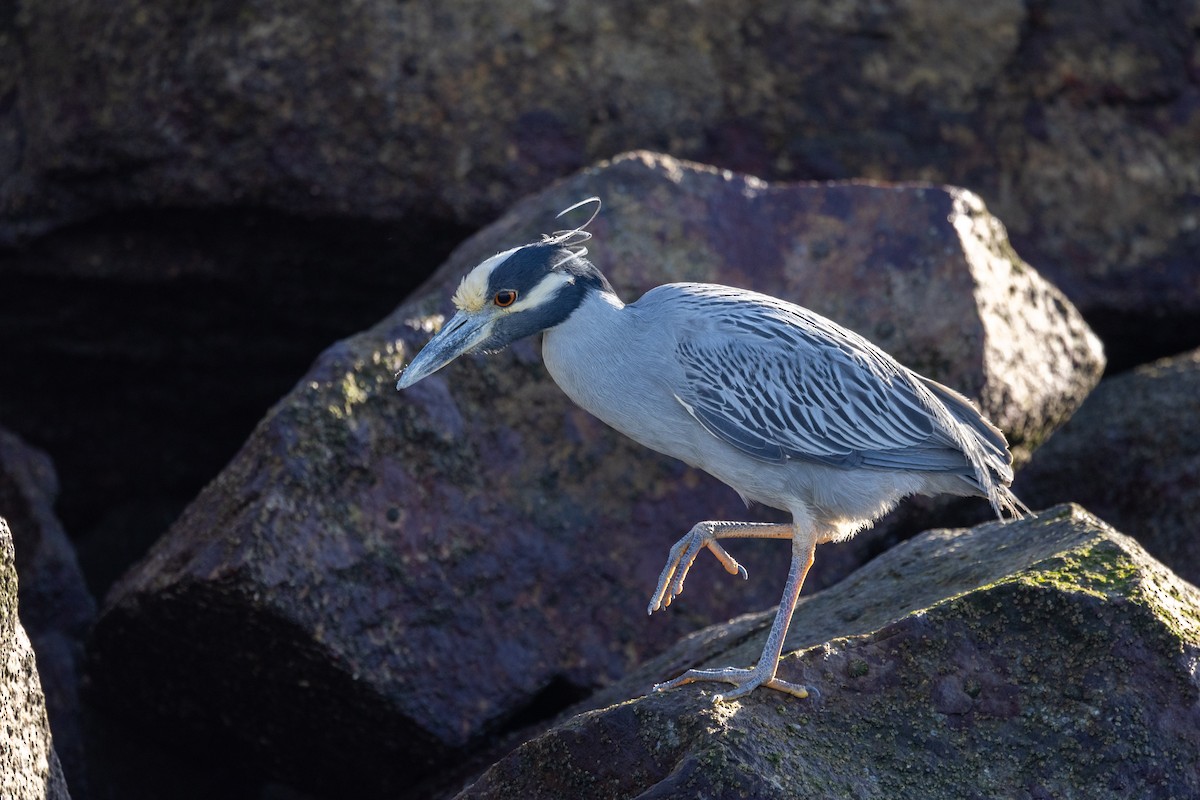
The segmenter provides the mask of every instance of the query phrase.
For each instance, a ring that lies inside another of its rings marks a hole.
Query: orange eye
[[[507,307],[512,305],[517,299],[517,292],[514,290],[499,290],[494,297],[494,304],[499,307]]]

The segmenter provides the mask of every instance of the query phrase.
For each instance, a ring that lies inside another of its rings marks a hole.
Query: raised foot
[[[748,579],[748,572],[716,541],[714,525],[706,523],[700,523],[695,526],[671,548],[667,561],[647,609],[648,615],[669,606],[673,599],[682,593],[685,579],[699,552],[707,546],[729,574],[740,575],[744,579]]]
[[[729,692],[713,696],[714,702],[728,701],[744,696],[760,686],[784,692],[802,699],[810,697],[810,690],[805,686],[788,682],[774,677],[774,672],[757,668],[749,669],[728,667],[720,669],[693,669],[674,679],[654,686],[654,691],[659,692],[671,690],[690,683],[701,681],[717,681],[733,684],[736,688]]]

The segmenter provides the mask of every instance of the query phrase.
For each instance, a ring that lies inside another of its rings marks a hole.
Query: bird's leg
[[[727,694],[714,696],[714,701],[729,700],[744,696],[760,685],[804,698],[810,694],[806,687],[778,679],[775,675],[789,625],[806,575],[813,562],[817,537],[811,527],[797,525],[793,543],[792,560],[783,596],[758,664],[752,668],[693,669],[674,679],[655,686],[654,691],[664,691],[697,681],[720,681],[733,684],[736,688]]]
[[[716,540],[722,538],[792,538],[793,526],[786,524],[714,521],[704,521],[697,524],[672,547],[656,588],[647,609],[649,614],[666,607],[682,592],[685,578],[700,551],[706,546],[730,574],[748,577],[745,569],[725,551]]]

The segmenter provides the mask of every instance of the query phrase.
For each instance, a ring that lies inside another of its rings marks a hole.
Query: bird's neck
[[[543,358],[550,373],[563,390],[579,404],[592,411],[588,396],[599,388],[593,380],[608,362],[631,346],[630,339],[633,333],[629,318],[630,312],[614,292],[603,290],[594,290],[588,292],[579,304],[563,322],[546,330],[543,339]]]
[[[610,287],[593,289],[586,294],[577,311],[583,311],[585,315],[595,318],[606,318],[617,314],[625,309],[625,304]]]
[[[599,335],[612,335],[611,327],[620,325],[625,305],[617,295],[607,286],[592,285],[584,287],[579,300],[571,310],[560,322],[546,328],[546,335],[560,334],[558,338],[594,338]]]

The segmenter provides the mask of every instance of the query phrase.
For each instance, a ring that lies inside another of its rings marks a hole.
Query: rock
[[[1200,683],[1193,668],[1200,653],[1200,591],[1175,576],[1135,543],[1077,506],[1059,506],[1023,522],[928,532],[890,551],[833,588],[800,601],[781,665],[781,676],[816,686],[820,698],[802,701],[761,689],[734,703],[712,703],[713,685],[643,696],[653,680],[691,665],[752,664],[770,624],[770,613],[745,617],[691,636],[603,694],[612,705],[576,715],[501,759],[458,798],[607,798],[659,797],[790,798],[802,796],[882,798],[1044,797],[1143,798],[1194,797],[1200,792]]]
[[[264,412],[303,375],[320,349],[377,321],[416,286],[468,231],[429,227],[406,233],[391,224],[290,219],[256,210],[148,210],[122,222],[109,217],[70,227],[13,252],[0,252],[0,386],[21,388],[0,393],[0,421],[51,455],[63,487],[56,509],[74,541],[91,590],[99,596],[138,558],[237,451]],[[330,264],[339,265],[335,280],[328,273]],[[415,265],[410,273],[396,265]]]
[[[744,286],[799,302],[863,334],[908,366],[977,398],[991,419],[1006,432],[1020,460],[1077,407],[1098,380],[1104,365],[1102,346],[1069,302],[1011,249],[1002,224],[973,193],[955,187],[857,182],[834,184],[778,184],[638,150],[605,162],[522,202],[485,231],[464,243],[426,284],[422,295],[406,305],[425,315],[451,312],[448,295],[466,270],[513,241],[532,241],[560,209],[589,193],[602,195],[603,211],[591,228],[598,243],[588,254],[628,300],[663,282],[697,280]]]
[[[142,562],[113,588],[93,637],[91,675],[98,695],[156,726],[201,731],[248,747],[299,787],[355,784],[360,795],[394,795],[447,770],[485,743],[557,711],[705,622],[777,603],[787,565],[778,547],[737,548],[753,578],[735,582],[707,561],[689,580],[690,591],[666,613],[647,620],[644,609],[670,544],[700,519],[748,517],[734,493],[695,471],[636,446],[572,405],[549,379],[530,340],[490,359],[467,359],[400,395],[393,377],[448,310],[451,291],[467,268],[500,249],[535,239],[561,209],[593,192],[606,198],[590,253],[627,298],[668,280],[718,280],[799,300],[864,332],[914,366],[975,396],[1021,442],[1035,442],[1072,410],[1096,380],[1102,365],[1098,344],[1069,304],[1006,246],[1000,226],[968,191],[927,186],[779,185],[640,152],[590,169],[526,201],[458,249],[420,294],[374,328],[327,350],[293,392],[275,406],[237,456]]]
[[[1016,483],[1021,497],[1031,504],[1043,505],[1074,498],[1109,523],[1135,537],[1149,552],[1192,583],[1200,585],[1200,541],[1196,534],[1196,520],[1200,518],[1200,350],[1159,361],[1102,381],[1071,419],[1038,452]]]
[[[54,747],[33,649],[18,616],[18,583],[14,557],[13,538],[6,520],[0,517],[0,796],[8,800],[69,800],[69,794]]]
[[[589,171],[526,202],[458,250],[419,297],[365,334],[335,346],[262,423],[231,466],[202,494],[146,560],[112,591],[91,647],[96,690],[158,723],[217,730],[267,754],[284,774],[319,782],[322,764],[345,763],[382,793],[429,774],[490,735],[545,714],[627,669],[703,621],[776,602],[787,565],[772,557],[748,585],[695,575],[700,590],[648,622],[642,611],[668,545],[700,518],[745,517],[735,494],[677,463],[642,450],[572,406],[546,376],[529,341],[493,359],[457,366],[400,397],[392,389],[392,373],[421,343],[461,273],[498,249],[534,238],[558,210],[594,190],[609,200],[595,226],[594,256],[618,287],[631,296],[668,279],[719,279],[802,300],[863,331],[930,374],[982,397],[998,421],[1034,440],[1084,397],[1102,364],[1095,340],[1060,295],[1004,247],[1001,229],[970,193],[932,187],[782,186],[639,153]],[[1055,382],[1026,380],[1025,375],[1057,375]]]
[[[87,591],[72,545],[54,512],[54,504],[59,488],[53,464],[44,452],[29,445],[7,430],[0,428],[0,507],[15,529],[13,533],[17,569],[22,578],[20,591],[22,620],[34,641],[44,632],[60,631],[69,638],[81,639],[95,616],[95,601]]]
[[[0,347],[0,384],[24,387],[0,397],[0,420],[51,454],[65,486],[58,512],[76,540],[94,592],[105,590],[234,454],[266,407],[294,384],[319,349],[374,322],[433,269],[463,236],[558,177],[633,147],[648,147],[776,180],[859,178],[951,182],[971,187],[1008,226],[1019,251],[1061,287],[1107,343],[1116,370],[1200,344],[1200,228],[1195,211],[1200,161],[1195,1],[1153,6],[1134,0],[1082,3],[994,1],[967,14],[948,0],[798,4],[785,1],[572,3],[547,12],[544,2],[363,1],[350,6],[258,0],[251,11],[220,9],[199,15],[153,0],[18,0],[0,14]]]
[[[1195,82],[1197,3],[1148,6],[1136,0],[1090,3],[997,1],[967,14],[949,0],[918,0],[884,5],[858,0],[831,7],[774,0],[748,8],[736,3],[576,3],[550,13],[538,2],[364,2],[349,6],[261,1],[248,13],[219,10],[197,17],[164,2],[28,0],[15,6],[2,33],[7,58],[0,71],[0,241],[15,242],[104,211],[150,208],[267,208],[293,215],[404,222],[418,229],[431,219],[476,226],[528,193],[601,158],[638,146],[777,179],[916,179],[967,184],[1008,222],[1021,251],[1063,285],[1074,302],[1118,330],[1156,316],[1196,321],[1200,306],[1193,266],[1200,258],[1194,199],[1200,184],[1200,86]],[[1188,337],[1183,325],[1147,327],[1127,329],[1146,338]]]
[[[85,786],[84,749],[79,690],[82,676],[83,640],[96,613],[95,602],[85,586],[73,546],[53,510],[59,484],[49,457],[0,427],[0,511],[13,526],[12,543],[15,550],[15,566],[20,579],[20,615],[36,655],[40,682],[45,694],[46,709],[64,771],[72,786]]]

